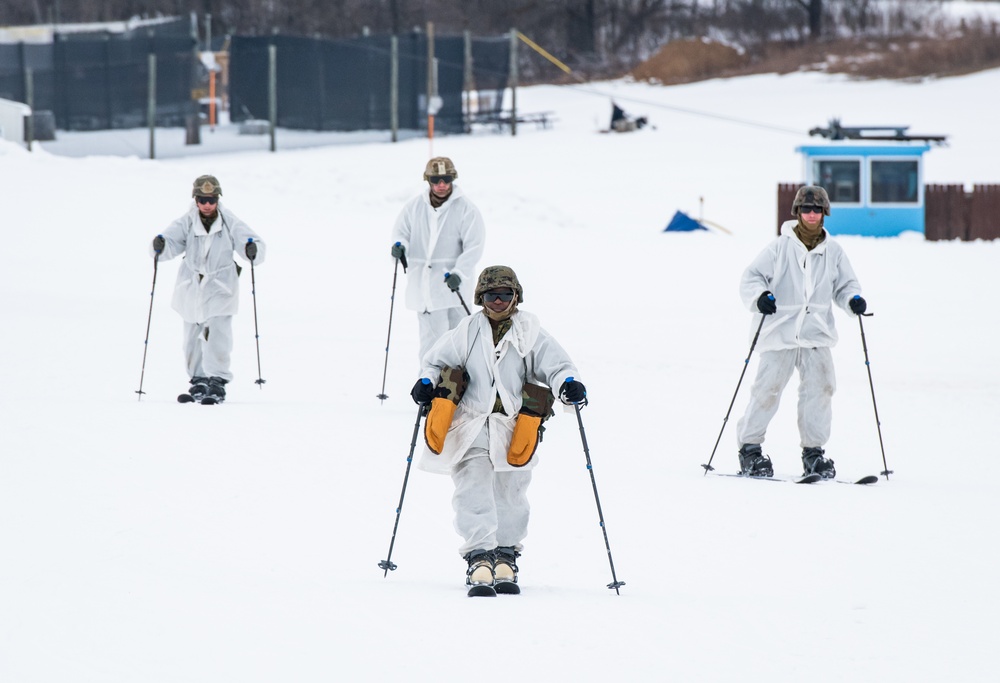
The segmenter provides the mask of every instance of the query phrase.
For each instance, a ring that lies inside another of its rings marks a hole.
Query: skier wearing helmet
[[[472,291],[470,284],[485,244],[485,226],[479,210],[455,183],[459,174],[449,157],[434,157],[426,164],[423,177],[430,187],[406,203],[398,216],[392,234],[391,255],[408,265],[408,279],[405,299],[407,308],[418,312],[420,358],[443,333],[454,328],[466,314],[461,302],[468,301]]]
[[[222,403],[226,395],[225,385],[231,380],[230,361],[233,344],[232,319],[238,309],[239,269],[233,258],[234,252],[248,262],[260,265],[266,254],[266,247],[254,231],[220,202],[222,191],[217,177],[205,174],[195,179],[191,193],[193,200],[186,212],[152,240],[150,254],[162,262],[183,254],[171,305],[184,319],[184,359],[190,382],[189,391],[177,397],[182,402]]]
[[[825,457],[824,446],[830,438],[832,418],[832,399],[836,383],[831,349],[838,340],[833,313],[834,304],[855,315],[864,314],[866,307],[860,285],[841,245],[832,239],[823,224],[824,216],[831,214],[827,191],[818,186],[802,186],[793,201],[791,214],[797,219],[783,223],[780,236],[758,255],[743,274],[740,287],[741,297],[747,307],[765,317],[759,336],[760,362],[747,410],[736,426],[741,473],[747,476],[768,477],[773,475],[771,459],[761,451],[767,428],[777,410],[781,394],[795,370],[799,373],[798,425],[804,473],[832,479],[836,474],[833,460]],[[751,335],[760,323],[755,319]]]
[[[427,447],[418,465],[423,470],[451,475],[454,483],[453,503],[455,528],[462,538],[458,553],[467,561],[466,582],[471,594],[518,593],[516,559],[522,550],[529,517],[528,490],[542,421],[552,414],[553,389],[566,405],[585,401],[586,387],[575,379],[578,371],[565,351],[531,313],[518,309],[525,295],[516,275],[507,265],[484,268],[476,283],[474,303],[483,308],[462,320],[456,328],[444,334],[424,356],[422,376],[410,392],[416,403],[431,406],[425,425]]]

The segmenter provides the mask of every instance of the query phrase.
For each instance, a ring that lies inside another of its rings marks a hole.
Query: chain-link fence
[[[473,116],[499,112],[509,77],[510,47],[509,37],[444,36],[433,39],[433,63],[426,34],[414,32],[394,39],[389,36],[368,36],[339,40],[274,35],[266,37],[234,36],[230,41],[229,94],[231,120],[269,119],[270,47],[275,47],[277,126],[311,130],[385,130],[393,128],[420,130],[427,127],[428,93],[440,96],[441,105],[435,116],[436,132],[468,132]],[[188,22],[178,21],[121,33],[56,33],[51,44],[0,44],[0,97],[27,103],[30,88],[34,111],[52,111],[57,129],[76,131],[144,127],[148,122],[150,99],[150,55],[155,55],[155,123],[159,126],[184,126],[197,108],[193,101],[205,75]]]
[[[26,43],[0,44],[0,97],[27,103],[30,81],[32,105],[35,111],[52,111],[57,128],[65,130],[90,130],[141,127],[147,124],[150,79],[149,55],[156,55],[156,124],[163,126],[184,125],[185,116],[192,111],[192,85],[199,76],[200,64],[187,22],[177,21],[121,33],[97,32],[56,33],[51,43],[34,44]]]
[[[340,40],[280,36],[262,37],[234,36],[232,40],[229,91],[232,120],[265,119],[269,117],[270,45],[275,47],[276,125],[292,129],[339,130],[389,129],[392,124],[392,108],[395,103],[397,127],[418,130],[426,127],[428,87],[435,87],[442,103],[434,118],[436,132],[466,132],[469,102],[462,99],[466,84],[481,93],[476,102],[499,109],[508,79],[510,42],[508,38],[437,37],[433,47],[436,69],[428,69],[428,36],[415,33],[398,37],[394,53],[391,36],[369,36]],[[392,97],[394,67],[397,75],[396,98]]]

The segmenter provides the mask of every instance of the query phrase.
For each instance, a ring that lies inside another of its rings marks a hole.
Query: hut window
[[[917,203],[919,199],[918,161],[914,160],[872,160],[871,165],[871,203]]]

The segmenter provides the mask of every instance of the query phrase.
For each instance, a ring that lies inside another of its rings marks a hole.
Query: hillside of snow
[[[950,143],[925,155],[925,182],[1000,183],[1000,134],[985,94],[1000,91],[1000,70],[918,84],[864,82],[815,74],[752,77],[665,88],[622,82],[524,88],[517,96],[522,111],[554,111],[553,127],[387,143],[344,134],[322,146],[284,151],[226,151],[145,161],[144,131],[127,131],[134,155],[57,154],[58,144],[0,148],[0,299],[3,303],[0,413],[0,680],[12,683],[330,681],[463,681],[493,677],[523,681],[992,681],[999,601],[993,526],[1000,510],[991,475],[1000,473],[992,421],[1000,411],[1000,365],[996,358],[1000,243],[927,242],[914,233],[888,239],[841,237],[874,316],[863,320],[871,366],[866,366],[858,319],[838,312],[833,437],[826,449],[846,479],[884,470],[868,372],[870,368],[890,477],[873,486],[800,486],[704,476],[702,467],[724,427],[713,464],[720,472],[737,470],[735,432],[757,364],[752,356],[728,426],[724,419],[749,350],[751,315],[737,298],[740,273],[776,233],[776,183],[799,181],[806,131],[838,116],[845,125],[911,125],[911,133],[948,134]],[[380,402],[393,271],[388,235],[401,205],[423,189],[420,172],[431,153],[453,157],[461,185],[485,216],[488,246],[481,265],[508,264],[521,276],[525,304],[573,356],[592,401],[582,414],[617,577],[626,584],[616,596],[575,416],[560,412],[549,422],[530,493],[534,513],[520,566],[523,595],[469,600],[451,521],[450,480],[412,469],[387,577],[377,566],[387,555],[417,411],[408,394],[417,372],[415,315],[395,301],[384,404]],[[244,269],[229,399],[223,406],[178,405],[174,397],[188,385],[181,356],[181,320],[169,305],[178,261],[158,265],[154,290],[148,242],[188,207],[190,182],[204,172],[219,176],[226,203],[269,243],[268,261],[255,269],[260,388],[250,272]],[[780,476],[800,471],[793,378],[764,444]],[[654,126],[631,134],[605,134],[613,99]],[[709,219],[727,230],[678,234],[661,232],[676,209]],[[165,150],[183,131],[158,131]]]

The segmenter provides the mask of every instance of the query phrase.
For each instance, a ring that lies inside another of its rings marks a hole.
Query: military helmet
[[[222,192],[220,184],[217,178],[212,175],[202,175],[195,179],[192,190],[192,197],[204,196],[202,197],[221,196]]]
[[[806,205],[812,205],[822,207],[824,215],[830,216],[830,201],[827,193],[825,189],[819,186],[811,185],[800,187],[797,192],[793,201],[791,212],[792,217],[798,217],[799,213],[799,207]]]
[[[486,291],[503,287],[509,287],[517,293],[517,302],[523,302],[523,290],[514,271],[508,266],[489,266],[483,270],[479,276],[475,290],[474,305],[483,305],[483,295]]]
[[[429,181],[430,176],[436,176],[449,175],[456,179],[458,178],[458,174],[451,159],[447,157],[436,157],[428,160],[423,176],[424,181]]]

